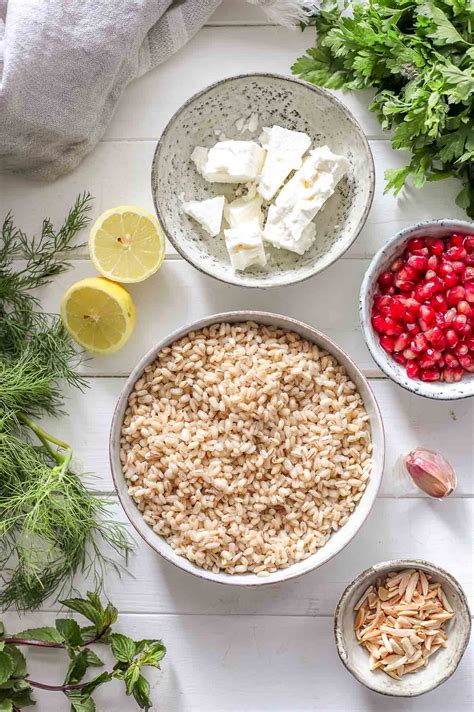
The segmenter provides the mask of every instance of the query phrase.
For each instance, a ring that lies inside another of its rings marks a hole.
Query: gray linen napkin
[[[74,168],[95,145],[104,133],[123,90],[129,82],[164,61],[183,46],[206,21],[222,0],[83,0],[0,0],[0,170],[18,172],[34,178],[53,180]],[[273,19],[288,22],[302,16],[305,0],[248,0],[265,8]]]

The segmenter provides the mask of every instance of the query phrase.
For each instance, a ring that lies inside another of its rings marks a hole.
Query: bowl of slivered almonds
[[[393,560],[376,564],[359,575],[344,591],[336,609],[334,629],[338,654],[345,667],[357,680],[370,689],[385,695],[405,697],[414,697],[433,690],[447,680],[456,671],[469,642],[471,627],[470,613],[466,597],[460,585],[452,575],[432,563],[420,560]]]

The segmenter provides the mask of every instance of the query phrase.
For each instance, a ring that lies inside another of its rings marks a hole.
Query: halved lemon
[[[88,241],[90,257],[97,271],[106,278],[123,283],[133,283],[145,280],[158,270],[162,263],[165,255],[165,235],[158,220],[150,213],[136,206],[124,205],[108,210],[101,214],[92,227]]]
[[[118,284],[101,277],[93,277],[81,280],[71,286],[62,297],[60,309],[63,322],[67,330],[73,339],[88,351],[95,353],[109,354],[119,350],[129,338],[134,328],[136,320],[135,306],[131,296],[125,288]]]

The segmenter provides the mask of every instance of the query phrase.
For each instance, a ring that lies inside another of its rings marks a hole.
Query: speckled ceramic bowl
[[[388,269],[390,264],[402,253],[407,242],[412,238],[424,236],[437,237],[444,237],[454,232],[465,234],[474,234],[474,223],[455,219],[440,219],[431,221],[422,222],[401,231],[386,243],[376,254],[372,260],[366,272],[361,286],[360,297],[360,318],[365,341],[374,360],[386,375],[405,389],[422,396],[435,399],[450,400],[466,398],[474,395],[474,374],[465,373],[462,380],[456,383],[426,382],[408,377],[404,367],[396,362],[380,345],[378,336],[371,324],[371,313],[373,298],[377,288],[377,279],[380,273]]]
[[[209,316],[179,329],[162,340],[141,359],[125,383],[116,406],[111,427],[109,451],[112,474],[116,490],[123,508],[132,525],[147,544],[169,562],[200,578],[223,584],[247,587],[263,586],[292,579],[317,568],[338,554],[355,536],[369,514],[375,501],[382,478],[384,462],[384,432],[378,405],[368,382],[356,365],[335,343],[322,333],[303,323],[285,316],[255,311],[236,311]],[[159,351],[192,331],[196,331],[212,324],[226,322],[234,323],[248,320],[294,332],[315,343],[335,356],[344,367],[361,395],[370,421],[373,450],[373,465],[370,479],[361,499],[345,525],[333,534],[325,545],[307,558],[263,577],[253,574],[230,574],[223,571],[216,573],[203,569],[179,554],[147,524],[137,506],[128,493],[128,486],[123,474],[120,459],[120,445],[121,429],[129,395],[146,366],[154,361]]]
[[[214,84],[189,99],[170,120],[158,143],[152,166],[152,192],[157,213],[169,240],[183,257],[200,270],[224,282],[247,287],[274,287],[301,281],[325,269],[346,251],[362,229],[372,202],[374,187],[374,168],[372,154],[362,130],[347,108],[326,91],[299,80],[272,74],[252,74],[228,78]],[[224,135],[228,139],[250,140],[259,136],[262,127],[275,125],[308,133],[314,146],[328,145],[335,153],[346,156],[350,164],[350,172],[340,181],[334,194],[316,217],[317,239],[309,251],[303,256],[265,244],[269,264],[264,268],[253,267],[244,272],[234,272],[230,264],[223,236],[211,237],[181,210],[182,200],[200,200],[224,193],[231,198],[236,186],[209,184],[198,174],[190,156],[196,145],[210,147]],[[238,130],[239,120],[247,119],[255,114],[259,126],[252,132]]]
[[[456,670],[469,642],[471,627],[470,613],[466,597],[460,585],[452,575],[432,563],[420,560],[393,560],[376,564],[359,575],[345,590],[336,608],[334,628],[337,650],[340,658],[345,666],[357,680],[370,689],[382,694],[403,697],[414,697],[433,690],[447,680]],[[359,645],[354,630],[354,606],[365,591],[377,578],[390,572],[408,568],[418,568],[431,575],[433,581],[440,582],[455,613],[447,627],[448,639],[448,648],[442,648],[430,658],[428,666],[397,680],[380,671],[370,671],[369,666],[369,654],[366,649]]]

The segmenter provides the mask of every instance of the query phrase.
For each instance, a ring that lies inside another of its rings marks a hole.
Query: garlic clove
[[[418,448],[408,454],[405,458],[404,463],[407,471],[416,485],[429,496],[437,498],[441,498],[449,496],[455,489],[457,484],[457,479],[455,471],[448,461],[439,453],[422,448]]]

